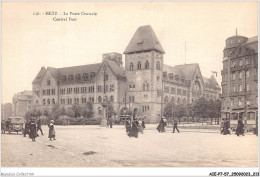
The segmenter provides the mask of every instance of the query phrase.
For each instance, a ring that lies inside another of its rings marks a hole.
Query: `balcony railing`
[[[246,95],[250,95],[251,93],[251,91],[245,91],[247,92],[243,91],[239,91],[241,92],[230,92],[229,96],[233,97],[234,95],[234,97],[237,96],[244,96],[246,93]]]

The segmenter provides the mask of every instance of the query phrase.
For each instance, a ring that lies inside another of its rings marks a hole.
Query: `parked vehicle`
[[[12,117],[8,118],[9,123],[8,130],[5,130],[9,132],[9,133],[13,132],[17,132],[17,135],[20,130],[23,134],[24,129],[24,127],[23,129],[25,123],[25,119],[22,117]]]

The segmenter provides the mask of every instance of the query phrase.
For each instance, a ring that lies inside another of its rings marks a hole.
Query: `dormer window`
[[[167,78],[167,72],[163,72],[163,78]]]
[[[95,73],[93,71],[90,75],[90,79],[93,79],[95,77]]]
[[[66,74],[65,76],[64,74],[62,77],[62,82],[66,82],[67,78]]]
[[[175,75],[175,80],[178,81],[179,81],[179,75]]]
[[[69,75],[68,78],[69,82],[72,82],[74,80],[74,76],[73,75]]]
[[[84,73],[83,76],[83,80],[86,81],[90,78],[89,77],[87,73]]]
[[[171,72],[169,75],[169,79],[172,80],[173,80],[173,74]]]
[[[81,80],[81,75],[80,74],[76,74],[76,79],[77,81]]]

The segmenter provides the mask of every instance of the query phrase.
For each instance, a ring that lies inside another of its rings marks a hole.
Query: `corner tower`
[[[124,52],[125,56],[125,68],[128,86],[127,95],[127,102],[133,111],[136,112],[138,109],[138,116],[146,117],[146,122],[157,122],[161,117],[161,99],[162,84],[163,58],[164,50],[150,25],[139,27],[130,41],[127,47]]]

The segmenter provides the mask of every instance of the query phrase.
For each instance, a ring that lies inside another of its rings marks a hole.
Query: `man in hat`
[[[178,127],[177,126],[177,122],[178,121],[174,120],[173,133],[175,132],[175,128],[178,132],[179,133]]]
[[[133,123],[132,121],[132,126],[130,131],[128,135],[130,136],[128,137],[134,136],[132,137],[138,138],[138,122],[136,118],[135,117]]]
[[[239,136],[241,135],[244,136],[244,125],[242,119],[243,118],[239,118],[237,127],[236,131],[236,135]]]
[[[41,134],[43,135],[42,129],[41,126],[41,120],[40,118],[37,122],[37,133],[40,129]]]

